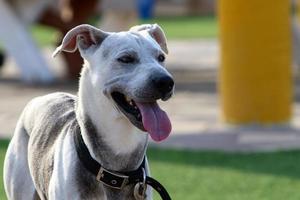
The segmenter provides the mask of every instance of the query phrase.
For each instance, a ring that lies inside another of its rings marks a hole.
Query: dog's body
[[[4,180],[6,192],[9,200],[32,199],[134,199],[133,190],[134,185],[129,185],[120,190],[110,188],[97,181],[92,173],[86,170],[78,156],[74,142],[74,134],[81,134],[86,145],[92,157],[107,169],[115,171],[128,171],[137,169],[142,163],[148,143],[148,135],[143,132],[148,131],[154,140],[161,141],[169,135],[171,126],[165,113],[159,109],[156,103],[158,99],[167,100],[172,94],[174,85],[170,75],[163,66],[162,49],[167,52],[165,36],[158,25],[147,25],[133,28],[130,32],[112,33],[106,33],[87,25],[82,25],[71,30],[66,36],[61,46],[56,53],[63,51],[73,52],[78,47],[86,62],[81,75],[78,97],[64,93],[56,93],[36,98],[27,105],[20,118],[6,155],[4,169]],[[151,191],[147,189],[148,198],[151,199]],[[148,166],[146,160],[146,173],[149,174]]]

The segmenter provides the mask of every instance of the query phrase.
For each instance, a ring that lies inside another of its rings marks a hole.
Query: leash
[[[108,187],[121,190],[128,185],[135,184],[134,191],[134,195],[136,199],[141,200],[145,198],[145,193],[147,185],[150,185],[153,189],[157,191],[163,200],[171,200],[171,197],[163,186],[163,185],[153,178],[146,175],[144,168],[145,168],[145,156],[142,163],[137,170],[125,172],[119,172],[113,171],[106,169],[99,163],[91,157],[90,153],[83,140],[81,133],[75,132],[74,136],[74,140],[76,149],[79,159],[83,165],[88,171],[96,176],[97,181],[101,182]]]

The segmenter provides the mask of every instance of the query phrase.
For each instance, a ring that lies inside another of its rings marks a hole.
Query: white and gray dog
[[[157,24],[135,26],[127,32],[112,33],[104,32],[90,25],[80,25],[69,31],[64,38],[62,43],[53,54],[55,55],[62,51],[73,52],[78,48],[85,61],[80,80],[78,97],[65,93],[55,93],[33,99],[25,108],[19,120],[13,137],[7,151],[4,166],[4,181],[6,193],[9,200],[52,199],[105,199],[135,199],[134,190],[134,185],[127,185],[121,190],[111,188],[96,180],[93,174],[86,170],[79,158],[74,141],[74,134],[81,134],[84,142],[92,158],[98,162],[106,169],[114,171],[129,171],[136,170],[143,161],[148,142],[148,134],[155,141],[161,141],[167,138],[171,131],[171,124],[167,115],[157,104],[157,100],[167,100],[172,96],[174,89],[174,82],[172,77],[164,67],[165,55],[168,51],[164,32]],[[147,189],[147,199],[152,199],[151,191]],[[146,173],[149,174],[149,168],[146,160]]]

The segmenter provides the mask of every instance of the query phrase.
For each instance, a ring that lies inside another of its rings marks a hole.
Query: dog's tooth
[[[127,95],[126,97],[126,101],[130,102],[131,100]]]

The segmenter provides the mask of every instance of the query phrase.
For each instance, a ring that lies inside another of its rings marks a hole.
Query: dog
[[[129,184],[120,189],[110,187],[96,180],[95,176],[87,170],[84,163],[80,158],[80,153],[74,141],[74,135],[81,135],[84,144],[91,157],[106,169],[119,172],[136,170],[144,163],[145,173],[149,176],[149,168],[147,158],[144,158],[149,136],[155,141],[159,142],[167,138],[171,131],[171,123],[167,114],[158,105],[157,100],[167,101],[173,94],[175,85],[172,76],[165,68],[165,57],[168,52],[166,37],[161,27],[157,24],[136,26],[125,32],[112,33],[103,31],[92,26],[84,24],[74,28],[66,34],[61,45],[54,51],[54,56],[63,51],[72,53],[79,49],[81,55],[85,60],[79,83],[79,91],[77,96],[65,93],[55,93],[33,99],[24,109],[17,124],[14,135],[10,143],[6,154],[4,166],[4,183],[7,196],[9,200],[32,199],[98,199],[107,200],[136,199],[134,192],[135,186]],[[152,199],[150,187],[146,189],[146,199]]]

